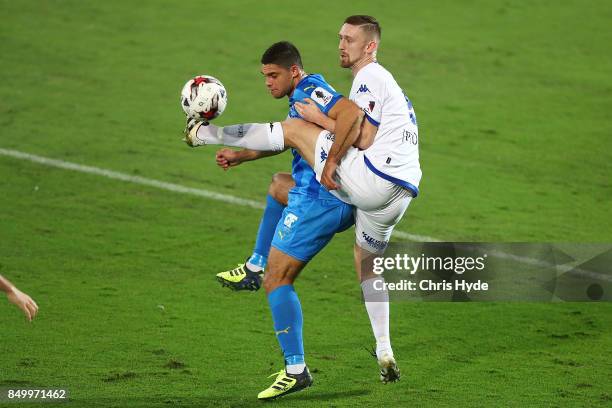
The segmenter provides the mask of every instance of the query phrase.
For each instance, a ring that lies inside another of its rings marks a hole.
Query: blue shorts
[[[353,207],[337,199],[320,199],[289,191],[288,205],[284,210],[275,231],[272,246],[290,256],[304,262],[310,261],[317,253],[323,249],[332,238],[335,233],[344,231],[354,224]]]

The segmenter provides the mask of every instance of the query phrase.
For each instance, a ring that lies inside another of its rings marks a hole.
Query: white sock
[[[376,340],[376,349],[377,359],[386,353],[393,356],[393,352],[391,347],[389,329],[389,315],[388,290],[376,290],[374,283],[377,281],[385,282],[382,276],[365,280],[361,284],[362,290],[364,297],[365,305],[371,324],[374,336]],[[377,283],[376,287],[383,287]]]
[[[301,374],[306,366],[305,363],[298,363],[300,364],[287,365],[286,368],[286,372],[289,374]]]
[[[280,151],[284,150],[284,134],[280,122],[272,123],[252,123],[233,125],[224,127],[220,127],[210,124],[200,126],[197,132],[197,138],[201,140],[206,144],[233,146],[262,151]]]
[[[258,273],[264,270],[261,266],[254,264],[249,261],[246,262],[246,267],[251,271],[257,273]]]

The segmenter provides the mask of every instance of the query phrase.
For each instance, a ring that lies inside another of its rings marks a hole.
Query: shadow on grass
[[[222,399],[218,398],[194,397],[186,397],[170,396],[161,398],[147,397],[137,397],[95,398],[71,399],[68,403],[60,404],[66,406],[101,407],[169,407],[177,406],[184,407],[262,407],[264,403],[260,400],[259,402],[254,395],[248,397],[235,399],[231,398]],[[308,390],[305,392],[296,393],[270,402],[268,403],[278,406],[283,406],[287,405],[296,406],[320,406],[324,402],[329,402],[350,399],[367,395],[371,393],[370,391],[361,389],[352,390],[333,392],[316,392],[316,390]]]
[[[310,392],[302,393],[297,393],[293,395],[296,397],[291,400],[315,401],[329,401],[341,399],[351,398],[363,396],[367,395],[371,393],[371,391],[362,389],[352,390],[332,392],[316,392],[316,390],[311,390]],[[292,396],[287,397],[287,401],[290,397]]]

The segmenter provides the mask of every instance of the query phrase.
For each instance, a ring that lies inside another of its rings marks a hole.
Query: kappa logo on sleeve
[[[312,100],[323,106],[325,106],[333,99],[333,95],[322,87],[317,87],[310,95]]]
[[[367,86],[366,84],[361,84],[357,92],[357,94],[362,93],[369,93],[370,91]]]

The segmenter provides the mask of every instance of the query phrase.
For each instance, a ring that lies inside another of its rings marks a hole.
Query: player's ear
[[[292,78],[296,78],[298,75],[299,77],[300,69],[296,64],[292,64],[290,68],[290,73]]]
[[[366,49],[367,53],[374,53],[377,51],[378,43],[374,40],[370,40],[372,41],[369,41],[367,46]]]

